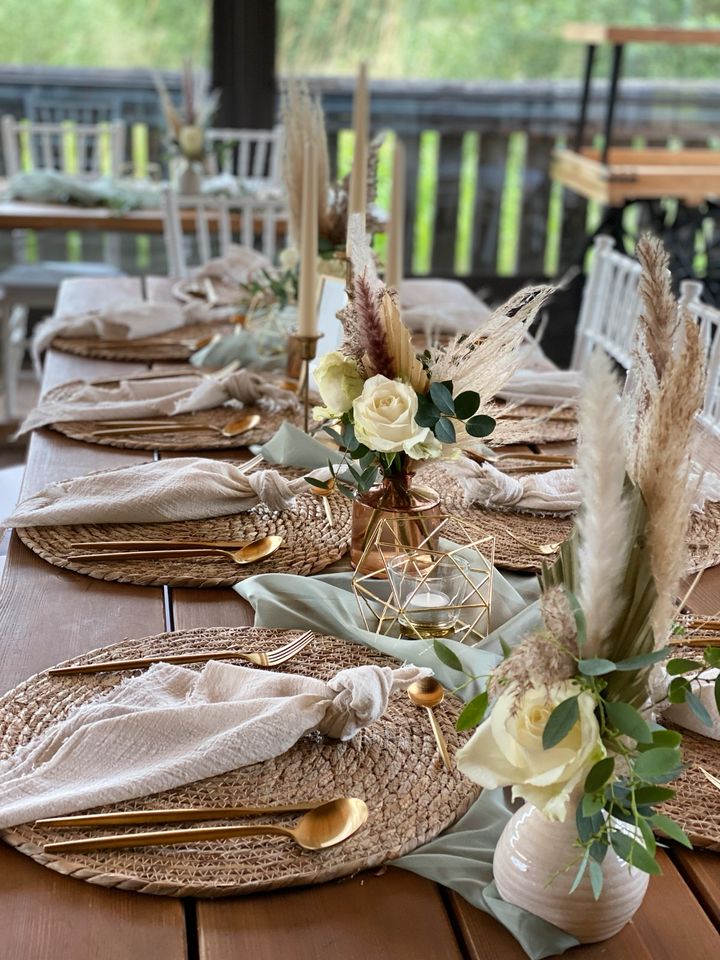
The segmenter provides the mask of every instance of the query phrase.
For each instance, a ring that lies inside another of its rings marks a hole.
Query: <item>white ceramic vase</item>
[[[494,876],[499,893],[508,902],[523,908],[574,936],[582,943],[591,943],[608,939],[621,930],[641,905],[648,885],[649,875],[636,869],[632,869],[610,849],[603,862],[604,883],[600,898],[595,901],[587,871],[576,891],[569,893],[577,871],[578,848],[573,846],[577,836],[573,804],[569,803],[567,819],[563,822],[549,821],[529,802],[519,809],[508,822],[498,842],[493,861]]]

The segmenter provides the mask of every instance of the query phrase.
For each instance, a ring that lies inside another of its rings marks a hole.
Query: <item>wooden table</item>
[[[517,943],[498,923],[451,892],[405,871],[392,868],[310,888],[212,901],[170,899],[104,889],[54,873],[0,843],[0,960],[234,960],[250,956],[255,960],[464,960],[521,960],[525,955]],[[0,593],[0,674],[2,691],[59,661],[126,637],[138,637],[174,628],[241,625],[251,622],[251,609],[229,589],[146,588],[102,582],[47,565],[12,535]],[[634,920],[611,942],[579,948],[570,955],[578,960],[675,960],[688,951],[694,960],[716,960],[720,951],[720,856],[672,849],[661,857],[664,876],[651,879],[649,893]],[[151,453],[113,449],[75,442],[46,429],[32,435],[23,492],[27,496],[50,481],[152,459]],[[75,280],[64,283],[58,300],[63,312],[75,312],[142,294],[139,279]],[[74,378],[138,369],[139,365],[91,361],[50,351],[43,388]],[[706,605],[720,607],[720,579],[715,571],[708,579],[708,590],[697,594]],[[145,286],[150,300],[168,299],[168,281],[150,278]]]

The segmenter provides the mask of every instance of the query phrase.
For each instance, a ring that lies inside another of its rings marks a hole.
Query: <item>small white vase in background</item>
[[[582,944],[605,940],[619,932],[633,916],[641,904],[649,881],[649,875],[636,869],[632,869],[610,849],[602,863],[604,879],[603,888],[599,899],[595,901],[587,871],[576,891],[569,893],[577,871],[579,850],[574,844],[577,838],[573,803],[568,804],[568,815],[564,822],[550,821],[529,802],[516,812],[505,827],[496,848],[493,863],[494,876],[498,890],[503,899],[544,919],[577,938]]]

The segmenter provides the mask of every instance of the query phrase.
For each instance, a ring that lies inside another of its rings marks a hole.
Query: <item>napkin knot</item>
[[[430,669],[411,666],[394,669],[372,665],[365,665],[339,672],[327,685],[334,695],[327,705],[325,715],[318,727],[319,731],[335,739],[349,740],[362,728],[372,723],[385,713],[390,695],[398,690],[404,690],[412,683],[432,674]]]

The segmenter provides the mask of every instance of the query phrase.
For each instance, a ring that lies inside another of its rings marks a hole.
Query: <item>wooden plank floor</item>
[[[484,960],[520,960],[525,953],[501,925],[454,894],[416,876],[393,868],[311,888],[287,890],[267,895],[187,902],[103,889],[59,876],[0,844],[0,910],[4,920],[0,944],[0,960],[65,960],[147,958],[154,960],[230,960],[251,955],[255,960],[314,960],[318,958],[401,960],[432,958]],[[233,626],[251,622],[252,610],[231,589],[171,589],[166,609],[161,589],[105,583],[50,567],[25,548],[13,534],[4,578],[0,587],[0,686],[4,691],[36,671],[66,657],[131,636],[161,632],[168,618],[177,629],[205,626]],[[720,955],[720,858],[710,853],[671,850],[672,857],[662,856],[663,878],[652,878],[647,899],[631,924],[612,941],[576,949],[570,956],[590,960],[670,960],[689,950],[700,960]],[[152,458],[152,452],[118,450],[71,441],[47,429],[33,435],[23,493],[30,494],[49,481]],[[72,281],[61,288],[61,307],[69,313],[142,293],[138,280],[114,281]],[[45,375],[45,387],[73,378],[133,369],[133,365],[96,362],[50,352]],[[720,569],[709,572],[692,600],[698,605],[720,605]],[[150,279],[145,287],[150,300],[164,300],[170,295],[167,281]]]

